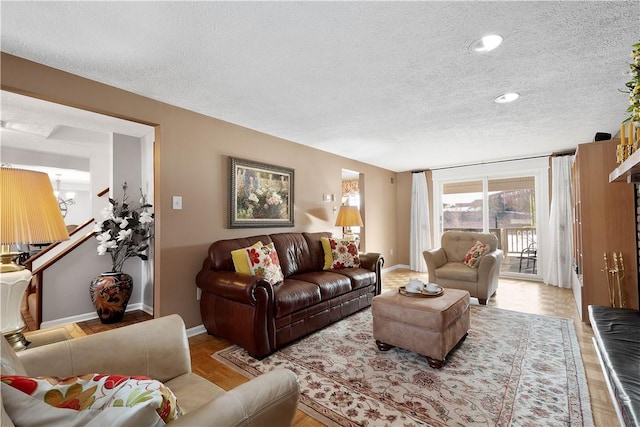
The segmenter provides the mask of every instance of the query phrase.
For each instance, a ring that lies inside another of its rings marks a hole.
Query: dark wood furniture
[[[627,307],[638,309],[638,262],[636,243],[635,197],[634,186],[623,182],[609,182],[609,173],[616,168],[616,149],[619,139],[582,144],[578,146],[572,171],[572,180],[574,203],[574,243],[578,283],[574,284],[573,291],[582,321],[589,322],[587,307],[591,305],[610,306],[609,289],[607,285],[607,275],[604,271],[604,254],[606,253],[611,263],[613,251],[624,256],[625,276],[622,282],[624,297]]]

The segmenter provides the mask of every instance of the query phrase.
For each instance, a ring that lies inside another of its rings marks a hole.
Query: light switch
[[[174,211],[175,210],[181,210],[182,208],[182,197],[180,196],[173,196],[173,203],[172,203]]]

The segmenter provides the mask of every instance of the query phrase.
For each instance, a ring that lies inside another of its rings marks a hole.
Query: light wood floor
[[[587,378],[595,427],[614,427],[619,425],[592,342],[593,333],[591,327],[580,321],[571,290],[549,286],[536,282],[501,279],[496,296],[490,299],[489,305],[501,308],[530,313],[555,316],[573,319],[575,326]],[[189,339],[193,371],[227,390],[247,381],[244,377],[213,359],[210,355],[230,345],[226,340],[202,334]],[[427,275],[401,269],[383,274],[383,290],[395,289],[406,284],[411,277],[427,281]],[[106,325],[101,325],[99,321],[81,322],[79,325],[87,334],[94,333],[113,327]],[[294,421],[294,426],[324,426],[299,410]],[[121,325],[146,320],[150,317],[144,313],[128,314]]]

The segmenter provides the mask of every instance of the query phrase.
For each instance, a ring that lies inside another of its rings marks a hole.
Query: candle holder
[[[609,268],[607,253],[603,253],[604,263],[604,269],[600,270],[605,272],[607,279],[607,284],[610,302],[611,307],[626,307],[626,303],[624,294],[622,281],[625,277],[625,268],[622,253],[613,252],[612,255],[613,265]]]

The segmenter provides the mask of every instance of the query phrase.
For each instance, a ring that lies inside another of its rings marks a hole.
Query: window
[[[548,223],[548,158],[533,159],[439,170],[433,172],[434,187],[435,241],[439,241],[441,233],[448,230],[459,230],[479,232],[491,232],[498,237],[500,247],[504,253],[504,258],[501,268],[501,274],[505,276],[516,276],[525,275],[539,277],[539,244],[544,241],[546,230],[537,225]]]

